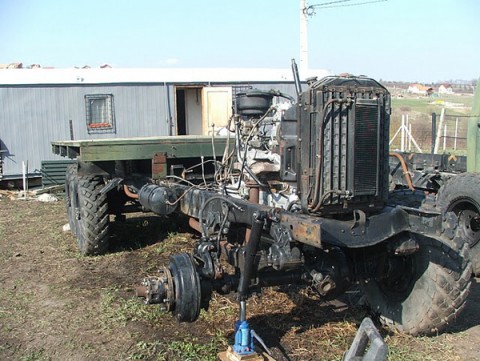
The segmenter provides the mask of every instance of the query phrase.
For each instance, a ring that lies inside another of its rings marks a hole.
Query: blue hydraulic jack
[[[271,357],[271,352],[257,333],[252,329],[250,327],[246,318],[246,305],[245,301],[240,301],[240,319],[235,322],[235,341],[233,346],[231,346],[225,351],[218,354],[218,360],[223,361],[275,361],[273,357]],[[256,339],[262,346],[267,351],[260,354],[255,351],[254,340]]]
[[[235,353],[239,355],[246,355],[250,354],[255,353],[254,348],[254,337],[248,323],[248,321],[244,321],[238,320],[235,325],[235,342],[232,348]]]

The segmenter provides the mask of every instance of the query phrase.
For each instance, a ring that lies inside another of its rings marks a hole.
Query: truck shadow
[[[139,249],[164,241],[169,235],[179,233],[188,232],[192,232],[185,217],[180,217],[177,215],[171,217],[167,216],[162,217],[151,214],[136,214],[121,221],[111,222],[111,235],[109,253],[115,253],[125,251],[130,251]]]

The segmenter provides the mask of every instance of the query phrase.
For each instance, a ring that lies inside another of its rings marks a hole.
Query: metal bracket
[[[352,235],[357,236],[364,235],[366,232],[366,213],[360,210],[354,210],[353,212],[354,218],[353,223],[351,227],[351,233]]]
[[[123,178],[117,177],[113,179],[107,184],[107,185],[100,190],[100,194],[104,194],[115,188],[120,184],[123,182]]]

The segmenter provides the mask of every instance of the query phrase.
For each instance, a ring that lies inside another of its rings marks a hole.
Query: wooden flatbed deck
[[[52,141],[52,152],[61,156],[84,161],[103,161],[132,160],[151,159],[155,153],[166,153],[167,158],[209,157],[213,157],[212,136],[188,135],[184,136],[170,136],[127,138],[61,141]],[[226,141],[227,137],[215,137],[214,139],[216,156],[222,156],[225,148]]]

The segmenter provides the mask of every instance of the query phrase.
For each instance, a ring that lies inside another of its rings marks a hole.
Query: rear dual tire
[[[67,169],[66,180],[66,191],[67,213],[71,230],[77,239],[77,244],[81,255],[85,256],[102,255],[108,250],[110,235],[109,211],[107,195],[100,192],[104,186],[103,178],[99,176],[78,176],[76,165],[72,165]]]

